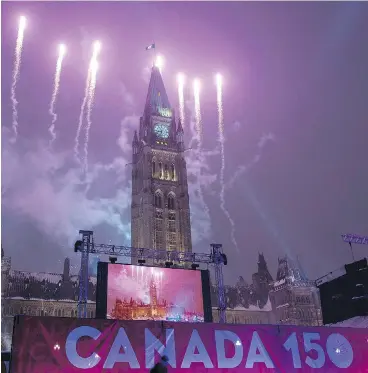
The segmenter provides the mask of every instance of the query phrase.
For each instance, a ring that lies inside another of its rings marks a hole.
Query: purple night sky
[[[72,245],[79,229],[93,229],[98,243],[130,244],[130,167],[124,165],[131,162],[131,141],[144,107],[152,54],[144,48],[155,40],[158,53],[166,57],[163,77],[171,103],[178,109],[175,75],[181,71],[191,80],[197,76],[202,82],[201,104],[204,132],[203,176],[197,178],[196,150],[187,152],[194,242],[193,251],[207,252],[211,242],[222,243],[230,263],[225,272],[225,281],[232,284],[240,274],[249,281],[256,270],[258,251],[264,252],[272,275],[276,273],[277,257],[287,254],[298,257],[308,275],[312,280],[352,260],[349,247],[341,241],[340,233],[368,234],[368,104],[368,3],[296,2],[175,3],[73,2],[2,2],[2,242],[6,255],[12,255],[14,268],[35,271],[62,271],[62,260],[68,255],[75,261]],[[89,174],[87,185],[81,182],[79,169],[73,158],[73,149],[92,42],[97,39],[102,43],[89,146]],[[240,250],[235,249],[231,239],[231,225],[220,207],[219,196],[220,157],[218,153],[216,97],[214,74],[219,71],[224,77],[225,156],[226,206],[235,224],[235,236]],[[18,89],[19,136],[16,145],[10,145],[12,115],[10,95],[14,51],[19,15],[28,17]],[[51,118],[48,113],[59,42],[67,44],[56,111],[58,115],[56,126],[57,138],[51,151],[47,150]],[[186,145],[191,137],[189,125],[193,102],[188,86],[187,99]],[[195,190],[199,182],[202,186],[205,201],[210,211],[208,216]],[[355,259],[366,256],[367,246],[354,246]]]

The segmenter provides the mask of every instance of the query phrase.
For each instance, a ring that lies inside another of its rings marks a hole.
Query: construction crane
[[[367,244],[368,246],[368,236],[361,236],[353,234],[343,234],[341,236],[344,242],[346,242],[350,244]]]
[[[217,287],[219,322],[226,323],[226,301],[222,267],[227,264],[227,257],[223,252],[221,244],[211,244],[211,253],[198,253],[175,251],[160,250],[143,248],[133,248],[125,246],[119,246],[108,244],[94,244],[93,231],[81,230],[79,232],[83,239],[75,242],[74,251],[81,253],[81,264],[79,276],[78,318],[87,318],[87,312],[88,291],[89,275],[88,271],[89,263],[89,255],[105,254],[110,256],[111,262],[115,262],[117,256],[137,259],[139,263],[143,264],[147,259],[157,263],[165,261],[168,266],[172,266],[174,261],[180,263],[192,263],[192,269],[198,268],[198,263],[210,265],[213,265],[215,270],[215,279]]]
[[[349,244],[353,260],[354,262],[355,260],[352,245],[353,244],[367,244],[368,246],[368,236],[361,236],[353,234],[343,234],[341,236],[344,242],[346,242]]]

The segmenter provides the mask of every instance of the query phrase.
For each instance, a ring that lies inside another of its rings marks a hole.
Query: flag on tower
[[[146,50],[155,49],[155,44],[154,43],[146,47]]]

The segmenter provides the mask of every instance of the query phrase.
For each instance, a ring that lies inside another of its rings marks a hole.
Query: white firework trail
[[[198,171],[198,194],[202,205],[207,215],[209,215],[209,209],[204,199],[201,186],[201,175],[202,167],[200,166],[204,164],[202,149],[203,135],[201,110],[200,101],[200,83],[198,79],[195,79],[193,84],[194,96],[195,125],[196,134],[198,141],[198,152],[197,152],[199,160],[200,165]]]
[[[85,88],[85,93],[81,107],[80,112],[77,130],[75,140],[74,152],[76,160],[80,163],[81,163],[81,161],[79,155],[79,138],[83,123],[84,113],[88,98],[90,82],[91,78],[91,72],[89,67],[88,71]]]
[[[15,143],[18,135],[18,115],[17,108],[18,102],[16,98],[16,88],[19,77],[20,71],[22,51],[23,49],[24,32],[26,25],[26,18],[22,15],[19,20],[19,24],[17,37],[15,51],[14,63],[12,81],[11,90],[12,112],[12,128],[15,136],[10,140]]]
[[[76,136],[75,141],[74,151],[76,160],[81,163],[79,155],[79,138],[83,123],[84,116],[86,107],[90,94],[90,88],[93,70],[93,68],[97,66],[97,58],[101,48],[101,44],[99,41],[95,41],[93,45],[93,51],[91,59],[89,65],[87,76],[85,88],[85,93],[81,107]]]
[[[92,110],[94,99],[96,84],[98,66],[97,59],[96,61],[95,59],[91,61],[91,76],[88,94],[87,107],[87,122],[85,135],[84,150],[84,169],[86,173],[88,170],[88,154],[89,132],[92,124],[91,117]]]
[[[185,111],[184,92],[184,85],[185,79],[183,74],[179,73],[178,76],[178,89],[179,109],[179,116],[181,123],[184,129],[185,123]]]
[[[219,74],[216,75],[217,98],[218,120],[218,126],[220,149],[221,158],[220,181],[220,206],[225,215],[229,221],[231,226],[231,240],[235,247],[238,252],[239,248],[235,236],[235,223],[231,217],[225,205],[225,184],[224,180],[225,166],[224,138],[224,125],[223,106],[222,83],[222,76]]]
[[[57,97],[59,90],[61,73],[64,56],[66,52],[66,48],[64,44],[59,45],[59,53],[56,65],[54,80],[53,90],[49,109],[49,113],[52,117],[52,121],[50,126],[49,127],[49,131],[51,136],[50,145],[50,147],[55,140],[56,138],[55,128],[55,124],[57,119],[57,115],[54,110],[55,110],[55,105]]]
[[[275,141],[275,135],[272,133],[268,133],[262,135],[257,145],[258,151],[248,164],[239,166],[238,168],[230,179],[225,185],[226,189],[228,189],[232,187],[238,178],[239,178],[245,173],[246,173],[254,166],[259,162],[262,156],[263,150],[267,143],[271,141]]]
[[[198,146],[201,151],[202,146],[202,142],[203,138],[202,139],[203,134],[202,125],[201,111],[200,102],[200,83],[198,79],[195,79],[193,84],[194,94],[194,100],[195,118],[196,130],[198,138]]]

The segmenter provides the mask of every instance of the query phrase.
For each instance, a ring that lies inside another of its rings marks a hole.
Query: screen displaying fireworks
[[[204,322],[204,312],[202,290],[201,272],[181,269],[161,268],[131,265],[109,264],[108,269],[107,294],[107,318],[111,319],[130,320],[160,320],[194,322]]]

